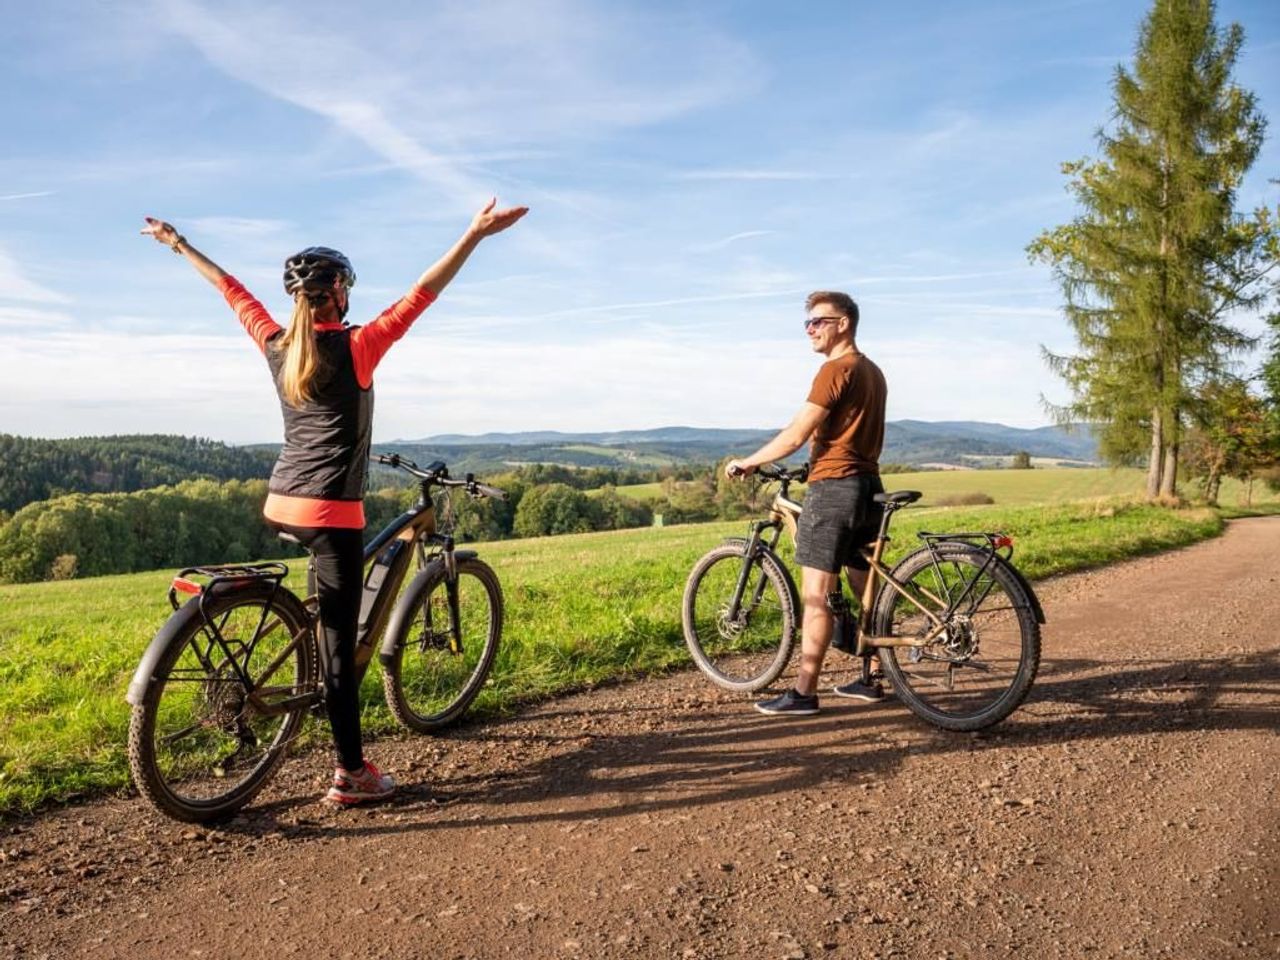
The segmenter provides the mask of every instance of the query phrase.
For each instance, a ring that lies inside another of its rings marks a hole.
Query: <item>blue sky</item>
[[[0,115],[7,145],[0,159],[0,432],[45,436],[171,431],[243,443],[279,439],[279,415],[264,363],[214,290],[177,258],[137,232],[146,214],[170,219],[196,245],[249,286],[283,320],[289,308],[278,278],[283,257],[311,243],[343,248],[359,271],[350,319],[360,323],[391,303],[454,238],[489,194],[533,209],[515,230],[490,240],[377,371],[376,440],[495,430],[781,425],[800,406],[817,363],[800,328],[807,291],[848,289],[863,307],[859,344],[888,374],[891,419],[977,419],[1030,427],[1047,422],[1039,397],[1062,398],[1038,351],[1072,344],[1046,270],[1026,263],[1026,242],[1074,213],[1058,164],[1094,152],[1093,132],[1108,118],[1110,71],[1130,56],[1146,3],[1123,1],[941,3],[612,2],[298,3],[164,1],[124,4],[55,1],[8,5],[0,49]],[[1280,164],[1280,4],[1223,0],[1218,22],[1241,21],[1249,37],[1236,79],[1257,94],[1274,132],[1242,193],[1242,204],[1275,203]]]

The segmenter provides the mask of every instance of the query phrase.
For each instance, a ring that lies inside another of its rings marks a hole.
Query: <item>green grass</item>
[[[1042,503],[1057,503],[1102,497],[1138,497],[1145,491],[1145,472],[1137,469],[1081,468],[1038,468],[1031,470],[961,470],[887,474],[882,478],[887,490],[917,489],[925,494],[923,503],[971,493],[987,493],[1000,507]],[[664,496],[660,482],[617,487],[619,494],[642,500],[657,500]],[[1243,503],[1244,486],[1236,480],[1225,480],[1220,493],[1221,505],[1234,507]],[[1276,499],[1261,483],[1255,483],[1253,493],[1255,503]]]
[[[0,587],[0,816],[86,793],[118,789],[127,785],[126,738],[129,710],[123,698],[133,669],[148,641],[170,612],[164,597],[171,570],[75,581]],[[726,536],[744,531],[744,521],[511,541],[480,546],[481,555],[500,573],[507,602],[506,628],[499,662],[476,708],[482,715],[509,710],[518,703],[610,679],[658,671],[688,662],[681,635],[679,607],[685,577],[698,556]],[[1031,506],[909,510],[895,522],[895,548],[901,552],[914,543],[913,530],[1000,529],[1016,538],[1018,564],[1032,579],[1184,544],[1217,534],[1223,524],[1218,513],[1207,509],[1172,510],[1113,501]],[[392,729],[375,667],[365,685],[365,728],[374,733]],[[324,737],[324,729],[312,724],[312,738]]]

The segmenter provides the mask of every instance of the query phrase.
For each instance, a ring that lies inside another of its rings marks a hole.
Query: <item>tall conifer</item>
[[[1246,219],[1235,214],[1236,189],[1261,148],[1265,125],[1252,95],[1233,83],[1232,72],[1244,39],[1240,25],[1218,29],[1212,0],[1156,0],[1141,27],[1132,67],[1117,66],[1112,83],[1114,110],[1112,123],[1097,134],[1102,158],[1063,164],[1083,213],[1070,222],[1041,234],[1028,248],[1030,255],[1051,265],[1064,294],[1066,316],[1077,337],[1077,353],[1045,357],[1072,390],[1073,401],[1055,411],[1062,420],[1084,420],[1098,427],[1102,452],[1113,462],[1146,457],[1149,496],[1175,495],[1179,445],[1185,414],[1198,386],[1224,374],[1236,353],[1252,344],[1231,322],[1232,313],[1261,303],[1266,240],[1274,228],[1264,209]]]

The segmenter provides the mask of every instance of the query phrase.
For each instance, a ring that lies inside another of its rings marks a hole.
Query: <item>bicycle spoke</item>
[[[890,653],[907,703],[932,722],[966,724],[974,717],[975,729],[984,716],[1002,717],[1023,696],[1034,672],[1034,662],[1029,673],[1023,668],[1028,656],[1024,631],[1028,612],[1016,580],[1007,572],[993,566],[990,555],[975,549],[940,558],[922,553],[901,580],[912,599],[945,621],[945,628],[924,647],[897,647]],[[901,596],[892,601],[891,623],[877,625],[881,633],[887,628],[896,637],[923,639],[930,635],[933,624],[923,611]],[[926,590],[947,603],[945,607],[927,598]],[[1038,659],[1038,643],[1032,655]]]
[[[685,639],[698,666],[715,682],[729,689],[758,690],[772,682],[785,666],[792,647],[793,615],[789,593],[781,580],[781,574],[757,559],[748,570],[743,590],[737,593],[743,574],[743,555],[738,548],[723,546],[702,560],[691,577],[684,600]]]

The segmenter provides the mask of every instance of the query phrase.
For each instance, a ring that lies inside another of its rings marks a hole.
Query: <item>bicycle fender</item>
[[[136,669],[124,699],[134,707],[141,704],[150,685],[154,678],[156,668],[161,658],[177,634],[187,629],[191,620],[200,616],[198,598],[192,598],[171,615],[151,641],[144,653]]]
[[[385,668],[393,659],[396,651],[394,638],[401,630],[402,621],[407,617],[411,617],[414,611],[406,604],[399,602],[392,611],[382,636],[382,641],[379,650],[379,660]],[[405,596],[416,590],[420,582],[426,579],[445,576],[445,565],[442,559],[436,558],[415,575],[404,590]],[[455,559],[462,559],[476,556],[475,551],[455,551]]]
[[[155,676],[157,666],[176,636],[188,629],[192,621],[202,617],[200,596],[191,598],[169,617],[145,650],[132,678],[125,696],[126,701],[134,707],[141,704]],[[294,615],[298,622],[306,623],[309,617],[296,595],[284,588],[280,588],[275,602],[295,605]],[[263,582],[259,589],[272,590],[271,584]],[[246,585],[236,585],[233,589],[247,589]]]
[[[1014,565],[1003,557],[998,557],[999,561],[1016,579],[1026,594],[1031,605],[1036,622],[1042,625],[1046,623],[1046,618],[1038,597],[1025,575]]]
[[[1039,599],[1030,583],[1022,572],[1009,561],[1002,556],[997,554],[994,561],[1011,573],[1025,593],[1032,610],[1034,618],[1039,625],[1047,622]],[[901,559],[890,572],[896,575],[898,570],[904,566],[916,554],[929,552],[927,547],[921,547]],[[891,595],[893,591],[885,591],[877,595],[877,602],[883,594],[887,602],[892,602]],[[975,546],[963,545],[976,554],[980,555],[986,552]],[[877,606],[877,616],[879,611]]]

